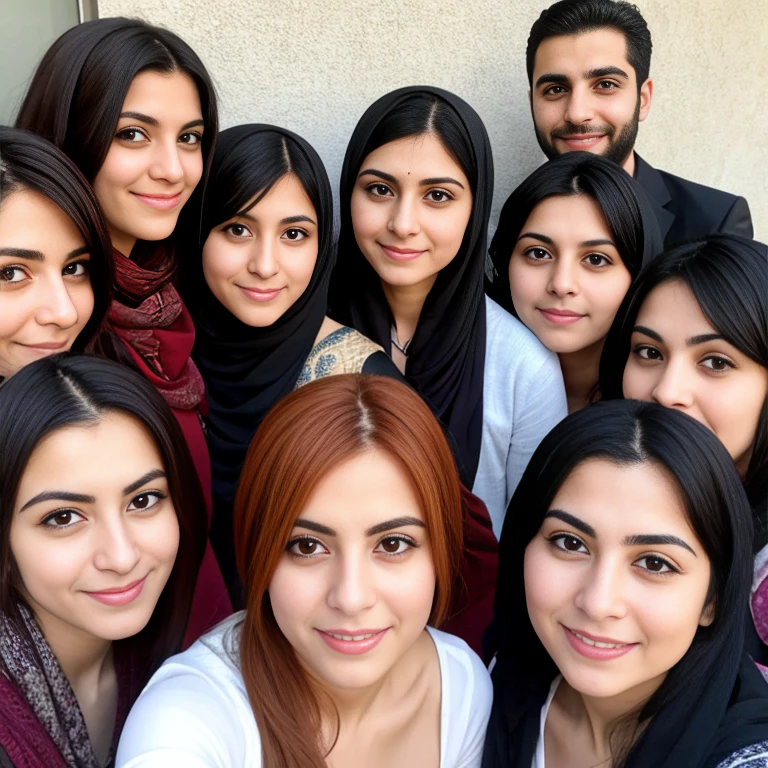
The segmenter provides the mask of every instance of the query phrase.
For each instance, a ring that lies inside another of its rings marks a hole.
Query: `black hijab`
[[[206,383],[209,412],[207,421],[212,467],[212,487],[214,502],[214,529],[221,529],[221,536],[212,530],[212,540],[231,541],[231,509],[239,475],[250,441],[268,410],[275,402],[293,390],[324,319],[327,307],[327,290],[333,263],[332,236],[333,215],[330,183],[319,155],[304,139],[287,130],[268,125],[253,124],[229,128],[219,134],[210,177],[204,197],[200,242],[204,243],[213,228],[252,206],[255,197],[260,198],[289,171],[299,178],[316,210],[318,227],[318,259],[308,287],[294,305],[270,327],[257,329],[241,322],[216,299],[205,282],[201,262],[201,248],[197,248],[195,263],[183,264],[181,278],[184,298],[194,319],[197,335],[193,355]]]
[[[437,87],[419,86],[399,89],[380,98],[366,111],[358,123],[348,145],[341,176],[341,225],[337,262],[331,286],[331,315],[340,322],[350,325],[389,351],[392,316],[378,276],[357,245],[352,227],[350,200],[364,158],[378,147],[395,140],[434,131],[448,151],[453,154],[441,132],[443,113],[452,112],[459,129],[451,132],[451,141],[463,146],[472,166],[462,168],[470,181],[473,197],[472,212],[459,250],[454,259],[442,269],[426,299],[408,351],[405,373],[407,381],[419,392],[435,414],[448,428],[463,483],[471,489],[477,469],[482,437],[486,323],[483,284],[486,237],[493,193],[493,164],[490,144],[484,125],[475,111],[462,99]],[[399,120],[399,127],[388,131],[381,127],[392,115],[411,110],[418,116],[406,127],[407,118]],[[419,107],[425,105],[423,121],[418,119]],[[437,114],[430,108],[437,102]]]
[[[598,155],[577,151],[563,154],[542,165],[527,177],[511,194],[501,210],[498,226],[489,249],[490,261],[487,288],[488,295],[511,313],[517,317],[511,298],[508,274],[510,259],[516,243],[528,217],[538,204],[551,197],[584,194],[596,202],[606,220],[618,251],[633,280],[643,266],[663,250],[663,241],[652,205],[643,188],[618,165]]]
[[[530,768],[539,738],[541,708],[558,670],[536,634],[528,617],[524,581],[524,553],[566,477],[580,462],[594,457],[624,464],[651,461],[666,468],[677,481],[688,508],[691,525],[713,564],[714,622],[708,627],[698,627],[693,643],[640,713],[647,726],[626,757],[625,768],[713,768],[736,751],[768,739],[768,684],[743,650],[752,569],[750,507],[729,454],[712,432],[684,414],[655,404],[635,401],[600,402],[570,415],[550,432],[534,454],[511,501],[501,537],[493,644],[497,654],[493,671],[494,701],[485,744],[483,768]]]

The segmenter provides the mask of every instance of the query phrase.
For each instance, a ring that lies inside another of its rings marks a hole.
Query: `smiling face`
[[[359,248],[386,286],[419,286],[425,297],[434,283],[438,272],[450,263],[459,251],[472,210],[472,194],[469,182],[461,167],[432,133],[392,141],[374,150],[363,160],[351,198],[351,216],[354,233]]]
[[[640,121],[645,120],[650,109],[653,81],[647,80],[641,85],[639,95],[635,69],[628,63],[626,40],[622,33],[608,27],[580,34],[551,37],[541,43],[536,53],[532,78],[531,105],[536,135],[542,150],[550,159],[568,151],[579,150],[597,153],[624,166],[631,173],[634,167],[632,151]]]
[[[210,232],[203,249],[202,263],[205,279],[212,293],[240,321],[252,327],[267,327],[277,321],[300,297],[308,287],[317,261],[318,249],[317,214],[299,179],[292,173],[279,180],[261,200],[243,213],[217,226]]]
[[[30,190],[17,190],[4,198],[0,207],[0,378],[9,377],[25,365],[41,357],[69,349],[90,318],[94,307],[94,298],[88,270],[89,255],[82,236],[70,218],[48,198]]]
[[[621,259],[605,219],[595,201],[584,195],[550,197],[538,204],[527,219],[516,243],[509,264],[509,278],[512,301],[519,318],[548,348],[557,353],[572,353],[603,343],[617,310],[631,283],[631,274]]]
[[[137,239],[158,242],[173,233],[180,212],[202,177],[203,161],[201,146],[203,121],[199,95],[193,80],[184,73],[163,74],[146,70],[136,76],[128,89],[110,148],[93,184],[114,247],[128,257]]]
[[[689,648],[699,626],[711,623],[712,617],[705,605],[710,581],[710,563],[688,522],[678,486],[666,470],[648,463],[620,466],[602,459],[588,459],[574,469],[559,489],[538,533],[526,549],[524,563],[526,597],[529,615],[536,633],[569,685],[584,696],[605,699],[618,696],[626,703],[639,703],[650,696]]]
[[[706,317],[689,287],[678,279],[661,284],[648,294],[638,314],[631,339],[630,353],[624,370],[623,391],[625,397],[640,400],[655,401],[667,407],[679,409],[712,430],[726,447],[743,476],[748,466],[761,410],[768,396],[768,370],[723,339]]]
[[[128,415],[109,413],[92,426],[64,427],[50,434],[38,444],[27,465],[18,490],[10,532],[10,546],[21,577],[22,590],[47,639],[53,648],[62,638],[116,640],[134,636],[146,626],[172,570],[179,544],[179,527],[158,448],[144,426]]]
[[[365,688],[381,680],[400,661],[424,632],[434,600],[436,579],[424,517],[410,481],[402,468],[387,454],[371,448],[351,458],[329,472],[316,487],[294,527],[287,546],[268,589],[276,622],[294,649],[303,665],[328,687],[339,689]]]

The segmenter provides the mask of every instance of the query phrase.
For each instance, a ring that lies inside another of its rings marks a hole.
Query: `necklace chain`
[[[412,338],[403,344],[400,343],[396,328],[393,324],[391,327],[391,343],[405,356],[407,356],[407,351],[410,345]]]

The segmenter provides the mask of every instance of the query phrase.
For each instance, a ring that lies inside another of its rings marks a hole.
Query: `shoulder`
[[[724,760],[718,764],[717,768],[768,768],[768,741],[761,741],[738,750],[730,755]]]

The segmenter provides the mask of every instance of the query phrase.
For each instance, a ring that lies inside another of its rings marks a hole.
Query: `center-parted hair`
[[[402,383],[386,377],[345,374],[314,381],[279,401],[265,417],[248,451],[235,501],[234,532],[238,570],[244,587],[246,610],[240,645],[240,662],[246,689],[259,728],[265,765],[271,768],[322,768],[331,745],[322,743],[322,714],[334,714],[317,683],[311,680],[301,666],[290,643],[277,626],[267,591],[288,543],[294,525],[319,482],[339,464],[374,447],[392,457],[409,477],[423,514],[434,564],[437,585],[429,625],[438,626],[446,617],[451,597],[451,584],[459,562],[462,545],[462,518],[459,477],[448,443],[435,417],[417,394]]]

